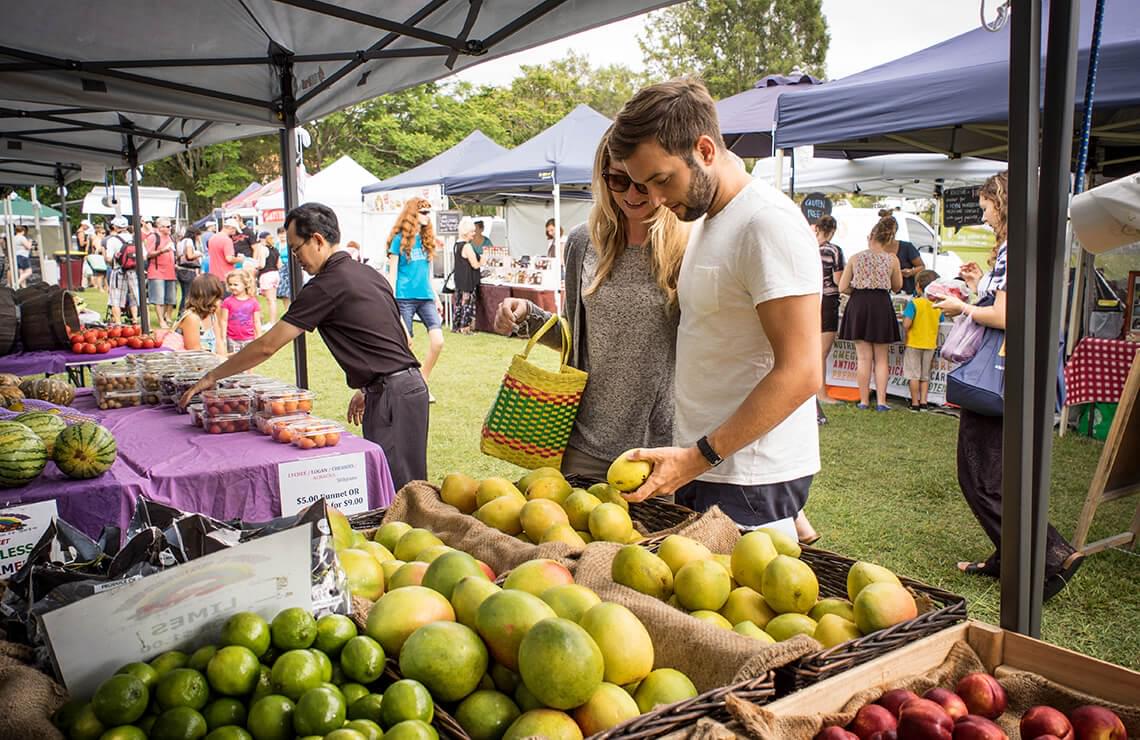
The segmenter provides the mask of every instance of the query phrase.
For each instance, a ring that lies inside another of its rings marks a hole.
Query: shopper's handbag
[[[953,324],[941,349],[942,358],[953,363],[964,363],[971,359],[981,345],[985,330],[984,326],[975,322],[968,314],[962,314],[955,318]],[[982,307],[992,305],[993,299],[987,296],[977,303],[975,307]]]
[[[1005,331],[985,327],[982,340],[976,352],[971,359],[948,373],[946,396],[948,401],[962,408],[984,416],[999,417],[1003,415],[1005,354]]]
[[[482,428],[480,448],[483,453],[529,469],[547,466],[559,468],[577,415],[588,374],[569,365],[572,347],[569,326],[560,316],[554,315],[529,340],[524,352],[514,356],[494,402],[486,417]],[[546,370],[530,362],[527,357],[540,338],[557,323],[563,338],[559,371]]]

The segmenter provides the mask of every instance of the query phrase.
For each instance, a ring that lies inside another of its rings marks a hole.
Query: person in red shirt
[[[147,261],[148,303],[155,307],[160,328],[167,329],[175,322],[176,292],[177,281],[175,272],[174,257],[175,244],[171,236],[171,225],[168,219],[162,218],[157,221],[157,227],[149,236],[144,239]]]
[[[207,244],[207,248],[209,264],[209,274],[215,275],[224,283],[227,276],[239,259],[234,251],[233,236],[241,229],[239,224],[234,218],[225,222],[221,231],[210,238]]]

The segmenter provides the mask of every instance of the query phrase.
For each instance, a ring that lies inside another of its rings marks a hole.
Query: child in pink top
[[[230,353],[237,352],[261,334],[261,326],[260,305],[254,294],[253,274],[249,271],[237,270],[226,276],[226,287],[230,294],[222,303],[221,312],[222,322],[225,327],[227,348]]]

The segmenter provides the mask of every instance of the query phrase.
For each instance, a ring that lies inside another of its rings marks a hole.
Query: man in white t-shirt
[[[13,244],[17,266],[17,283],[20,288],[26,287],[28,279],[32,276],[31,253],[32,242],[27,235],[27,226],[17,225],[14,229],[14,235]]]
[[[721,138],[714,102],[701,82],[683,79],[646,87],[626,103],[615,122],[610,141],[611,154],[655,203],[665,206],[693,226],[678,280],[680,319],[677,341],[675,447],[641,450],[635,456],[654,462],[653,473],[642,487],[626,497],[632,501],[676,492],[677,502],[701,511],[717,505],[744,528],[775,523],[793,535],[792,520],[804,506],[812,478],[821,466],[813,395],[821,384],[820,315],[821,268],[816,240],[793,201],[762,181],[752,179],[726,149]]]

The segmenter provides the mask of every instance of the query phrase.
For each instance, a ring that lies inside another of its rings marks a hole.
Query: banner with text
[[[306,506],[322,498],[346,515],[368,511],[369,495],[364,452],[325,456],[282,463],[278,464],[279,484],[282,516],[290,516]]]
[[[27,559],[28,555],[57,514],[57,509],[55,499],[41,502],[17,506],[0,507],[0,579],[6,579],[14,575]]]
[[[827,359],[825,381],[828,385],[847,387],[857,387],[857,359],[854,342],[836,339]],[[944,322],[939,327],[938,346],[931,370],[928,402],[944,406],[946,400],[946,376],[956,366],[942,358],[939,352],[953,324]],[[905,347],[901,342],[889,345],[888,359],[889,371],[887,394],[909,399],[910,391],[908,382],[903,376],[903,355]],[[875,388],[873,376],[870,387]]]

